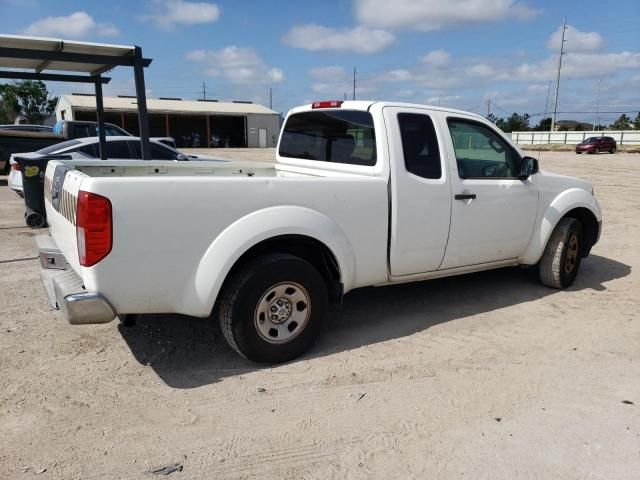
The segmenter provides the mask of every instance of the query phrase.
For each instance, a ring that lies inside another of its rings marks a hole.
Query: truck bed
[[[45,193],[48,219],[53,236],[72,268],[81,275],[88,290],[99,292],[109,299],[117,313],[179,313],[196,316],[209,316],[218,285],[214,285],[220,271],[228,266],[219,263],[218,256],[228,263],[236,260],[230,252],[280,234],[310,236],[344,251],[350,271],[345,273],[344,291],[360,286],[386,282],[387,278],[388,193],[386,179],[372,176],[313,172],[298,172],[256,162],[233,162],[229,163],[136,161],[101,162],[76,160],[63,162],[51,161],[47,167]],[[80,267],[78,258],[73,204],[80,190],[91,192],[108,198],[112,204],[113,234],[112,250],[107,257],[92,267]],[[50,200],[51,184],[56,166],[73,169],[66,174],[63,186],[61,207],[54,209]],[[294,232],[288,225],[297,226]]]

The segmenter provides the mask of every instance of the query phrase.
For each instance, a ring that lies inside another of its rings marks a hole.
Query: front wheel
[[[552,233],[538,266],[540,283],[553,288],[562,289],[570,286],[575,279],[581,263],[581,252],[583,245],[583,230],[581,222],[574,218],[567,217],[560,221]]]
[[[288,254],[277,253],[262,256],[240,268],[227,283],[221,295],[219,307],[219,318],[222,331],[229,345],[242,356],[252,361],[264,363],[278,363],[290,360],[304,353],[320,333],[328,308],[328,296],[325,282],[316,268],[304,259]]]
[[[594,151],[595,154],[599,154],[600,153],[600,149],[598,148],[597,147]]]

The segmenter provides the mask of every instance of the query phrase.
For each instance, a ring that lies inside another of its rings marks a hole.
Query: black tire
[[[577,151],[576,150],[576,154],[580,154],[583,152]]]
[[[316,268],[304,259],[288,254],[275,253],[262,256],[241,267],[225,284],[219,303],[219,319],[222,331],[229,345],[242,356],[254,362],[267,363],[279,363],[293,359],[305,352],[320,333],[326,316],[328,305],[328,297],[326,285],[321,275]],[[277,324],[269,317],[279,299],[289,303],[289,314],[282,313],[286,318],[277,318]],[[288,302],[286,295],[299,295],[303,295],[304,301]],[[276,289],[294,286],[291,290],[300,289],[296,292],[276,294]],[[269,303],[266,320],[263,312],[258,311]],[[285,329],[282,340],[278,338],[279,332]],[[298,324],[294,319],[294,315],[298,315],[301,320]],[[293,335],[290,339],[285,337]]]
[[[615,154],[616,152],[616,148],[614,145],[610,151],[611,154]]]
[[[595,154],[599,154],[600,153],[600,149],[598,148],[597,147],[594,151]]]
[[[560,220],[550,237],[538,266],[540,282],[544,285],[552,288],[561,289],[569,287],[574,281],[579,269],[582,257],[581,252],[583,245],[583,227],[579,220],[567,217]]]

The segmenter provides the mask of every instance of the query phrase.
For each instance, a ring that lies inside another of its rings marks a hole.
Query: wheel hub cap
[[[278,298],[272,302],[269,308],[269,314],[270,318],[274,323],[279,324],[284,322],[290,318],[292,311],[292,307],[291,303],[288,299],[284,298]]]
[[[289,342],[302,333],[309,320],[311,312],[311,302],[309,293],[302,285],[292,282],[285,282],[269,287],[261,297],[255,311],[255,327],[261,338],[269,343],[277,344]]]
[[[574,233],[569,240],[565,261],[565,269],[566,273],[571,273],[575,267],[578,257],[578,239],[576,234]]]

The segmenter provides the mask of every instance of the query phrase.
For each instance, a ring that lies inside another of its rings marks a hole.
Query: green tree
[[[631,120],[626,114],[622,114],[617,120],[610,125],[610,128],[614,130],[626,130],[630,128],[631,128]]]
[[[549,131],[551,127],[551,117],[547,117],[542,119],[541,119],[539,123],[533,128],[533,130],[538,131]]]
[[[495,124],[496,124],[498,120],[500,120],[497,116],[492,113],[489,113],[486,118],[489,121]]]
[[[529,124],[530,116],[527,112],[521,115],[515,112],[504,121],[504,127],[497,124],[504,132],[523,131],[529,130]]]
[[[492,113],[491,113],[485,118],[491,122],[493,123],[499,128],[504,131],[506,127],[506,123],[504,119],[499,117],[498,117]]]
[[[9,103],[2,98],[0,98],[0,124],[10,124],[14,123],[17,113]]]
[[[45,117],[54,113],[57,101],[57,97],[51,97],[44,83],[40,81],[35,81],[27,80],[25,81],[0,85],[0,100],[6,105],[9,110],[25,117],[27,123],[37,124],[42,123]]]
[[[633,122],[633,129],[636,130],[640,130],[640,111]]]

